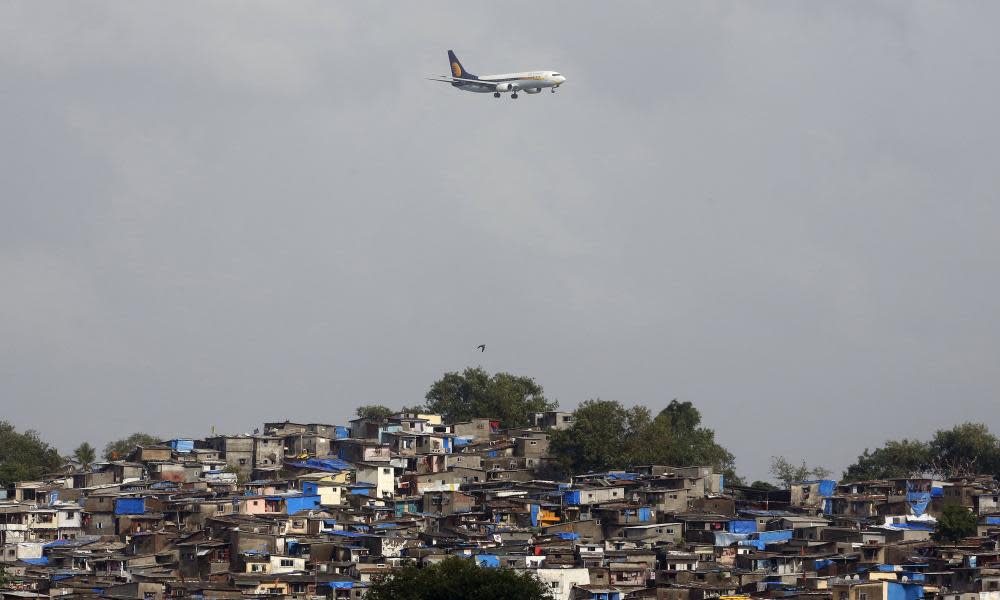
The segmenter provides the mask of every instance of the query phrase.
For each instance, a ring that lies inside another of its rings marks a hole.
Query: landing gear
[[[551,88],[551,93],[553,93],[553,95],[556,91],[556,87],[558,86],[555,86]]]
[[[501,97],[501,93],[499,92],[494,92],[494,94],[493,94],[495,98],[499,98]]]
[[[516,99],[518,98],[518,94],[515,92],[514,91],[511,95],[511,99]]]

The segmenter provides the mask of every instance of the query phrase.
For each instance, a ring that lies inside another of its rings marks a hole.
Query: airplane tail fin
[[[448,54],[452,75],[457,78],[470,79],[477,79],[477,77],[465,70],[461,63],[453,51],[449,49]]]

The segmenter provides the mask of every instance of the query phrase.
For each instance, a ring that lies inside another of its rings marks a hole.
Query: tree
[[[497,373],[491,376],[481,368],[467,368],[461,373],[449,372],[431,386],[425,397],[426,401],[425,407],[428,412],[441,414],[447,422],[458,422],[487,417],[499,420],[501,427],[507,428],[529,426],[532,422],[532,413],[556,410],[559,403],[545,399],[542,387],[529,377],[517,376],[507,373]]]
[[[931,459],[934,469],[942,475],[949,477],[978,474],[989,474],[1000,477],[1000,440],[990,432],[986,424],[970,422],[955,426],[951,429],[937,431],[929,444]]]
[[[87,442],[82,442],[74,451],[73,456],[84,470],[89,470],[96,459],[96,449]]]
[[[136,432],[126,438],[108,443],[104,449],[104,458],[110,460],[122,460],[138,446],[148,446],[160,444],[160,439],[152,435],[140,432]]]
[[[637,464],[689,465],[711,465],[726,476],[727,480],[736,481],[733,455],[715,442],[713,430],[699,426],[701,422],[700,412],[689,402],[671,401],[654,419],[647,407],[639,406],[628,409],[616,401],[591,400],[580,405],[574,413],[574,423],[569,429],[553,432],[550,444],[550,453],[560,457],[567,470],[577,472],[622,468]]]
[[[365,405],[357,408],[356,413],[357,417],[369,419],[377,421],[383,421],[396,412],[391,409],[382,405]]]
[[[938,430],[929,442],[905,439],[897,441],[887,441],[883,447],[870,451],[866,449],[844,473],[844,479],[852,481],[898,477],[929,476],[951,477],[978,474],[987,474],[1000,478],[1000,441],[983,423],[964,423],[948,429]]]
[[[638,433],[633,443],[635,450],[631,458],[632,464],[701,465],[709,465],[725,475],[726,479],[734,483],[739,480],[735,475],[735,458],[731,453],[715,441],[713,430],[701,426],[701,413],[690,401],[680,402],[674,398],[653,420],[648,427]]]
[[[366,593],[366,600],[506,600],[512,598],[523,600],[552,600],[547,588],[543,583],[528,572],[520,573],[510,569],[480,568],[473,560],[452,556],[437,564],[423,567],[409,566],[376,578]]]
[[[755,480],[749,487],[753,489],[764,491],[776,491],[780,489],[778,487],[768,482],[759,480]]]
[[[866,448],[854,464],[850,465],[842,476],[845,481],[860,481],[901,477],[910,477],[922,475],[929,471],[931,467],[931,450],[929,444],[916,440],[902,439],[904,440],[886,442],[883,447],[870,451]]]
[[[822,479],[829,476],[830,471],[822,467],[808,467],[804,460],[798,467],[782,456],[776,456],[771,459],[770,473],[775,480],[779,481],[785,489],[789,488],[795,483],[812,479]]]
[[[36,431],[28,430],[23,433],[18,433],[13,425],[6,421],[0,421],[0,489],[4,489],[19,481],[32,480],[59,469],[62,464],[62,460],[57,450],[42,440]]]
[[[583,402],[574,412],[574,421],[570,429],[553,431],[550,441],[550,452],[559,458],[568,472],[575,473],[606,470],[612,468],[620,468],[628,464],[637,448],[637,439],[640,432],[647,429],[651,421],[650,412],[644,407],[625,408],[620,402],[596,399]]]
[[[977,523],[976,516],[968,509],[958,504],[947,504],[944,508],[936,526],[935,532],[933,536],[935,540],[956,543],[968,537],[974,536],[977,532]]]

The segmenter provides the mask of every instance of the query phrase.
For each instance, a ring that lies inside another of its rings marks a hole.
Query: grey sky
[[[135,430],[194,435],[248,430],[265,420],[285,418],[342,423],[359,403],[414,404],[441,373],[471,365],[534,376],[564,408],[597,396],[659,409],[674,397],[694,401],[745,474],[762,478],[774,453],[840,469],[866,447],[971,419],[1000,426],[1000,234],[1000,78],[1000,4],[899,2],[637,3],[337,3],[333,2],[93,3],[0,3],[0,393],[4,417],[69,449],[84,439],[99,444]],[[422,77],[446,72],[449,47],[474,74],[552,67],[569,77],[560,93],[507,99],[458,92]]]

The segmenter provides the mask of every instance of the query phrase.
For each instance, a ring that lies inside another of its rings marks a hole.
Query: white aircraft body
[[[449,50],[448,54],[452,72],[451,76],[444,75],[429,80],[448,83],[460,90],[481,93],[493,93],[494,97],[500,98],[503,93],[510,93],[512,99],[517,99],[519,90],[531,94],[542,92],[542,88],[550,88],[552,92],[566,81],[566,77],[555,71],[535,71],[479,76],[474,75],[465,70],[453,51]]]

